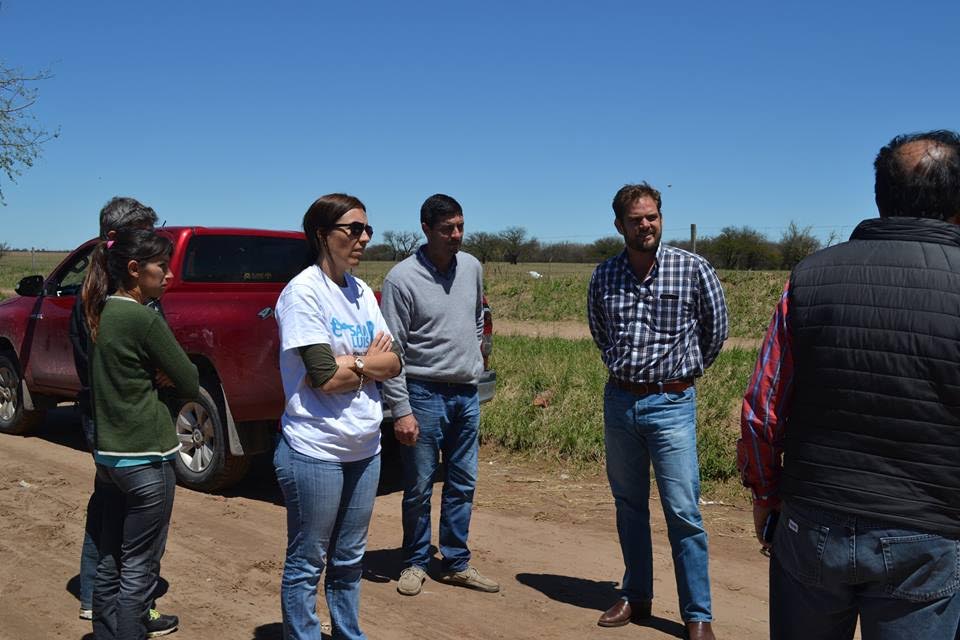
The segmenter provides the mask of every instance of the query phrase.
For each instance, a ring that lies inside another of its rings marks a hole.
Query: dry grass
[[[30,275],[48,275],[68,254],[64,252],[26,252],[16,251],[6,253],[0,260],[0,299],[13,295],[16,284],[24,277]]]

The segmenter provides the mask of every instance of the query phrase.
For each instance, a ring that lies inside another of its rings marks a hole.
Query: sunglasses
[[[374,230],[372,226],[356,221],[355,222],[345,223],[340,223],[331,225],[332,228],[344,228],[348,229],[348,234],[354,238],[360,238],[365,231],[369,237],[372,238]]]

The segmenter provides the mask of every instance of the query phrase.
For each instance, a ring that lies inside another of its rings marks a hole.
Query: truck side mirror
[[[20,295],[26,297],[36,297],[42,294],[44,279],[42,275],[32,275],[21,279],[15,288],[15,291]]]

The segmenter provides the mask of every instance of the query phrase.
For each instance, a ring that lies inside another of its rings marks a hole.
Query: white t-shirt
[[[280,367],[286,402],[281,424],[284,436],[295,451],[319,459],[348,462],[369,458],[380,451],[380,425],[383,415],[380,392],[375,381],[367,381],[360,392],[328,393],[308,385],[305,366],[297,348],[314,344],[329,344],[335,356],[365,354],[377,331],[389,333],[373,292],[365,283],[349,274],[345,274],[346,286],[341,287],[325,275],[318,266],[312,265],[295,276],[282,291],[276,305],[276,314],[280,337]]]

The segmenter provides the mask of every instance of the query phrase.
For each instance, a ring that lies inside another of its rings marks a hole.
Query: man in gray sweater
[[[404,494],[402,506],[404,567],[397,588],[400,594],[412,596],[420,593],[430,557],[432,484],[441,451],[445,462],[439,532],[439,548],[442,556],[441,581],[487,592],[499,592],[499,585],[469,565],[470,555],[467,543],[478,464],[479,399],[477,385],[484,366],[479,343],[482,337],[482,266],[473,256],[459,251],[463,239],[464,221],[461,205],[448,195],[436,194],[427,199],[421,207],[421,225],[427,241],[417,252],[392,268],[383,282],[381,309],[395,341],[404,354],[405,369],[399,376],[384,382],[384,395],[394,417],[395,434],[402,447]]]

